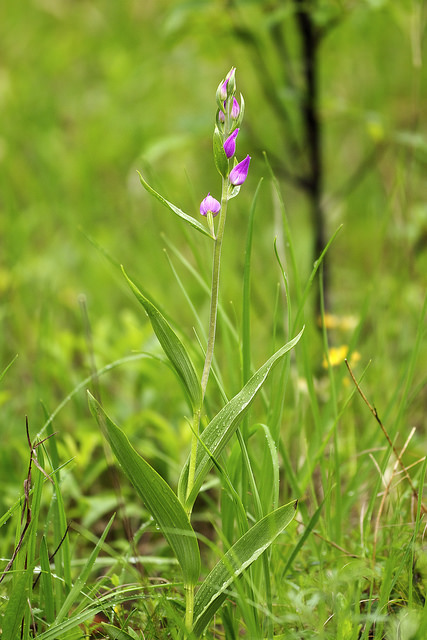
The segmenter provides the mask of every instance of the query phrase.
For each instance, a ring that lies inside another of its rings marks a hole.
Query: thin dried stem
[[[374,564],[375,561],[378,536],[378,532],[380,527],[380,522],[381,518],[385,505],[386,499],[390,492],[392,483],[396,475],[397,469],[399,465],[399,460],[406,450],[415,432],[415,429],[412,429],[410,434],[405,443],[400,453],[400,456],[396,456],[396,460],[389,481],[385,485],[385,489],[382,495],[380,506],[377,515],[375,523],[374,532],[373,554],[372,558]]]
[[[404,474],[411,488],[414,497],[418,502],[418,491],[414,485],[408,472],[407,469],[402,460],[402,455],[403,451],[399,454],[379,416],[376,408],[372,406],[362,390],[355,377],[347,359],[345,359],[346,366],[359,394],[360,395],[379,425],[386,439],[396,458],[397,462],[401,467]],[[421,502],[421,510],[423,513],[427,513],[427,507]]]

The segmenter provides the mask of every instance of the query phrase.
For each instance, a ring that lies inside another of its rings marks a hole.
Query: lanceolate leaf
[[[232,582],[270,546],[276,538],[289,524],[293,519],[297,505],[296,501],[281,507],[264,517],[239,539],[219,561],[200,586],[195,598],[193,631],[196,637],[200,636],[211,619],[226,597],[228,589]]]
[[[167,200],[161,195],[157,192],[147,183],[139,172],[138,173],[139,177],[142,184],[145,189],[156,198],[167,208],[175,214],[183,219],[188,223],[194,228],[210,238],[214,239],[207,228],[200,222],[191,216],[185,213],[180,209]]]
[[[151,322],[154,331],[165,353],[184,385],[190,399],[193,410],[199,406],[201,398],[201,390],[200,383],[192,363],[184,346],[159,310],[138,288],[129,278],[122,267],[123,273],[133,292],[138,300],[144,308]]]
[[[200,555],[196,536],[182,505],[173,491],[165,481],[135,450],[122,430],[113,423],[93,396],[88,391],[89,403],[91,411],[96,418],[101,428],[106,430],[106,435],[114,453],[123,469],[142,499],[173,550],[182,569],[184,581],[187,585],[196,585],[200,572]]]
[[[296,345],[302,335],[303,329],[299,334],[280,349],[255,373],[237,395],[233,397],[213,419],[202,433],[197,453],[194,484],[187,500],[185,496],[187,486],[189,459],[187,460],[180,477],[178,491],[179,499],[187,506],[192,506],[207,473],[213,465],[212,458],[217,459],[235,431],[239,423],[249,408],[258,392],[261,388],[273,366],[288,352]]]

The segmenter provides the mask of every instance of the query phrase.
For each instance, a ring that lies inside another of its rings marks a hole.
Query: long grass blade
[[[90,572],[101,549],[115,516],[113,515],[105,528],[103,533],[88,559],[86,563],[65,600],[55,620],[55,624],[59,624],[64,619],[79,596],[88,579]]]
[[[9,369],[13,364],[18,357],[18,355],[15,355],[15,356],[11,361],[4,369],[1,373],[0,371],[0,381],[1,381]]]
[[[55,616],[55,605],[53,589],[53,579],[50,566],[49,556],[47,544],[45,536],[43,536],[41,541],[40,550],[40,567],[41,573],[40,577],[41,589],[41,600],[43,607],[43,613],[47,623],[49,624],[53,623]]]

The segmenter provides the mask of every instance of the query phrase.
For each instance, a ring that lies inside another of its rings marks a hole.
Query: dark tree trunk
[[[319,111],[318,88],[318,65],[319,33],[313,21],[311,10],[312,3],[308,0],[295,0],[297,22],[299,29],[301,40],[303,70],[305,81],[305,92],[302,101],[304,136],[308,160],[308,165],[306,177],[306,188],[310,201],[311,214],[313,233],[313,261],[318,259],[326,244],[325,213],[322,205],[323,193],[323,171],[321,125]],[[326,308],[328,300],[328,269],[325,255],[322,272],[324,299]],[[320,294],[317,301],[317,312],[320,312]]]

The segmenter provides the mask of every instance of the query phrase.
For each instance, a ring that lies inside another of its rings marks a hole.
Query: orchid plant
[[[238,194],[247,177],[251,159],[249,155],[239,162],[236,158],[237,141],[244,114],[244,99],[236,99],[236,75],[234,66],[219,85],[215,95],[217,106],[213,139],[214,162],[221,178],[221,193],[219,201],[209,192],[200,203],[200,213],[206,220],[206,224],[187,214],[154,190],[140,174],[141,184],[170,211],[177,215],[193,228],[211,239],[213,244],[212,279],[210,294],[210,309],[203,369],[200,376],[184,344],[162,314],[150,295],[136,285],[122,269],[126,280],[148,316],[154,331],[169,362],[185,390],[191,415],[188,419],[192,433],[191,447],[181,473],[176,494],[169,485],[134,448],[123,431],[107,415],[96,399],[89,393],[90,408],[107,438],[115,455],[175,554],[182,572],[185,598],[185,618],[182,629],[184,638],[197,638],[202,635],[212,618],[226,598],[233,583],[257,558],[267,550],[293,519],[296,507],[296,501],[277,508],[265,515],[260,510],[249,518],[245,513],[245,531],[223,555],[207,576],[200,583],[201,565],[198,536],[191,523],[193,505],[214,465],[221,475],[222,458],[227,444],[235,434],[239,435],[239,426],[274,366],[294,347],[300,338],[302,331],[272,355],[246,382],[238,393],[222,407],[217,414],[207,419],[208,425],[202,430],[201,425],[205,410],[205,397],[213,360],[218,310],[221,256],[228,202]],[[250,488],[256,493],[257,489],[254,483]]]

